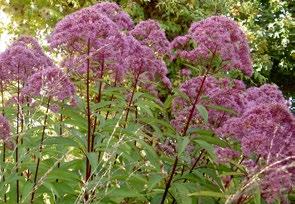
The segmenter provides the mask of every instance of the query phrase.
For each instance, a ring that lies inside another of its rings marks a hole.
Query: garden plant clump
[[[0,89],[1,95],[0,136],[1,142],[0,203],[149,203],[154,204],[175,203],[179,204],[250,203],[290,203],[294,200],[295,172],[295,116],[291,113],[284,95],[275,84],[252,86],[248,83],[253,73],[250,49],[246,35],[237,23],[229,17],[218,15],[194,22],[185,34],[170,40],[158,21],[152,19],[136,22],[116,3],[102,2],[76,11],[66,16],[57,23],[47,39],[49,47],[45,52],[35,38],[28,36],[18,37],[0,56]],[[177,69],[178,77],[172,77],[170,67]]]

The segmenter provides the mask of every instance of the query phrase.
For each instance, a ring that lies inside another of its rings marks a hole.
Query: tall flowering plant
[[[21,37],[0,55],[0,82],[1,100],[0,131],[1,152],[0,203],[172,203],[210,203],[288,203],[292,198],[294,185],[295,133],[295,117],[290,112],[284,96],[275,84],[265,84],[259,87],[251,87],[248,82],[253,73],[250,48],[245,34],[236,22],[225,16],[213,16],[193,23],[185,35],[177,37],[170,42],[159,22],[149,19],[135,23],[127,13],[116,3],[102,2],[73,12],[59,21],[48,38],[51,52],[61,56],[58,66],[49,58],[35,39],[27,36]],[[173,78],[172,68],[181,76]]]

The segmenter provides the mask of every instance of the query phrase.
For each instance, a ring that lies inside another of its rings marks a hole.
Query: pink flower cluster
[[[152,93],[157,94],[157,92],[153,82],[155,81],[157,77],[161,80],[166,87],[171,88],[171,83],[168,77],[166,76],[168,72],[167,68],[165,64],[161,59],[157,59],[153,51],[148,47],[142,44],[132,36],[128,36],[127,38],[129,48],[125,58],[125,62],[127,67],[128,67],[127,72],[134,78],[139,78],[140,85]]]
[[[133,22],[129,15],[123,11],[120,7],[120,6],[115,3],[105,2],[101,2],[101,3],[94,5],[93,8],[97,11],[104,14],[114,22],[116,23],[120,30],[131,30],[133,27]]]
[[[73,99],[73,97],[75,93],[75,89],[74,85],[70,80],[66,74],[62,72],[63,71],[55,67],[50,67],[34,74],[30,77],[22,90],[22,94],[25,96],[35,97],[37,96],[48,97],[56,99],[61,101],[67,99]]]
[[[67,16],[57,24],[49,39],[49,41],[52,47],[61,47],[68,51],[70,56],[64,60],[63,66],[72,69],[74,66],[79,73],[85,73],[87,66],[87,59],[90,59],[90,68],[93,72],[95,76],[102,77],[110,74],[114,80],[115,84],[122,82],[125,77],[132,77],[134,82],[136,77],[139,85],[148,90],[153,94],[157,94],[154,81],[159,78],[167,87],[171,88],[171,82],[166,76],[168,72],[166,65],[160,56],[169,55],[169,42],[157,22],[150,20],[139,23],[133,30],[133,22],[128,15],[121,10],[117,4],[111,3],[99,3],[91,7],[85,8]]]
[[[234,159],[239,158],[240,154],[240,153],[229,148],[224,148],[218,147],[216,148],[215,149],[215,153],[217,156],[217,162],[220,163],[226,163]]]
[[[25,36],[20,38],[16,41],[7,49],[1,54],[0,66],[3,73],[1,73],[2,77],[9,81],[14,81],[19,80],[23,82],[31,75],[38,71],[39,71],[49,66],[52,66],[52,61],[43,53],[42,49],[34,38]]]
[[[1,140],[6,141],[10,139],[10,132],[11,132],[9,123],[6,118],[2,115],[0,115],[0,139],[3,139]]]
[[[166,55],[170,55],[170,43],[167,39],[165,33],[160,27],[159,23],[153,20],[145,20],[147,21],[142,21],[138,24],[135,27],[130,33],[134,37],[145,45],[152,48],[155,53],[161,56]]]
[[[295,183],[295,170],[294,166],[290,165],[295,159],[295,118],[291,113],[286,105],[283,95],[275,85],[266,84],[258,88],[255,87],[247,89],[244,93],[246,101],[243,112],[239,116],[230,118],[220,127],[216,129],[216,133],[222,137],[231,138],[240,142],[243,155],[246,157],[245,163],[252,165],[245,165],[252,175],[256,173],[261,172],[259,176],[260,180],[262,196],[266,199],[268,203],[272,203],[274,199],[281,196],[290,190]],[[258,162],[255,162],[251,159],[253,155],[259,158]]]
[[[184,59],[190,62],[196,62],[204,59],[211,61],[211,58],[215,56],[219,56],[223,62],[220,66],[225,70],[238,69],[250,77],[253,73],[249,46],[245,35],[236,22],[224,16],[213,16],[192,24],[188,32],[185,36],[180,36],[176,38],[171,42],[171,46],[175,51],[175,57]]]
[[[245,103],[243,93],[246,88],[242,81],[237,80],[223,79],[217,79],[209,75],[205,81],[204,86],[202,92],[202,97],[198,104],[202,104],[208,107],[208,111],[209,119],[208,124],[204,123],[196,109],[193,115],[190,127],[200,127],[209,128],[209,127],[214,129],[221,126],[228,118],[232,117],[233,113],[211,108],[209,107],[216,106],[221,106],[232,110],[235,114],[239,114],[243,111]],[[188,116],[192,108],[194,100],[197,94],[198,87],[200,87],[202,80],[204,76],[199,76],[186,81],[180,86],[180,91],[184,93],[188,98],[178,97],[175,98],[172,105],[172,113],[174,118],[171,122],[174,127],[181,133],[187,121]]]

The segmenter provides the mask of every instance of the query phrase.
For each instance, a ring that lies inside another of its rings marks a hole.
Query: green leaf
[[[52,145],[57,144],[63,146],[64,148],[68,146],[76,147],[80,147],[83,146],[70,137],[48,137],[44,142],[45,145]]]
[[[142,197],[143,195],[139,193],[136,189],[131,189],[126,187],[123,187],[115,189],[108,195],[111,197],[113,196],[116,197],[128,198],[135,197]]]
[[[57,190],[53,184],[49,182],[44,182],[43,184],[49,191],[53,193],[53,195],[58,196],[56,197],[60,197],[60,196]]]
[[[193,193],[187,195],[189,196],[198,196],[211,197],[222,198],[226,198],[229,196],[224,193],[209,191],[198,191],[200,192],[197,192]]]
[[[96,170],[98,163],[98,154],[93,152],[89,152],[88,154],[87,152],[87,157],[89,160],[92,168],[91,168],[93,172],[92,173],[96,171],[97,169]]]
[[[186,147],[189,143],[190,141],[188,137],[181,137],[179,143],[177,144],[180,144],[176,147],[178,147],[178,154],[179,156],[184,152]]]
[[[255,188],[254,199],[254,203],[257,204],[261,204],[261,196],[259,187],[258,186]]]
[[[195,142],[199,144],[202,149],[205,149],[214,160],[216,159],[216,156],[214,152],[214,148],[213,145],[201,140],[194,140]]]
[[[179,96],[184,99],[188,101],[190,101],[190,98],[183,92],[178,89],[173,89],[173,90],[175,94],[175,95]]]
[[[187,185],[184,183],[174,183],[171,187],[171,189],[170,190],[173,196],[176,200],[176,203],[179,204],[192,204],[192,198],[187,196],[190,194],[188,187],[187,189]]]
[[[234,115],[238,115],[237,114],[234,110],[221,106],[213,105],[207,105],[206,107],[209,109],[218,110],[216,111],[226,112]]]
[[[225,141],[220,138],[210,135],[212,136],[203,136],[197,137],[196,141],[197,140],[200,141],[204,141],[210,144],[212,144],[222,147],[229,147],[230,145]]]
[[[153,174],[149,176],[149,180],[147,186],[148,186],[148,190],[152,190],[163,178],[161,175],[157,174]]]
[[[28,181],[27,181],[22,188],[22,199],[24,199],[20,202],[23,203],[29,202],[29,200],[28,200],[30,197],[30,193],[33,187],[33,183],[32,183]]]
[[[208,112],[206,108],[202,105],[197,105],[197,109],[199,113],[206,123],[208,123]]]

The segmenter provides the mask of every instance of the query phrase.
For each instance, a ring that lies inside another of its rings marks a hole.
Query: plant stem
[[[193,117],[197,103],[199,102],[199,98],[200,98],[203,87],[205,83],[205,81],[207,77],[207,72],[203,77],[201,84],[198,91],[197,90],[197,95],[194,102],[191,111],[190,109],[190,114],[187,121],[183,131],[182,135],[185,136],[189,127],[191,121]]]
[[[88,39],[87,48],[87,57],[88,55],[87,62],[87,66],[86,85],[86,98],[87,124],[88,124],[87,131],[87,152],[89,153],[91,150],[91,120],[90,101],[90,62],[90,58],[89,60],[90,54],[90,39]],[[91,174],[91,167],[90,162],[88,158],[88,155],[86,155],[86,168],[85,183],[87,182]],[[85,200],[88,200],[88,195],[86,191],[84,198],[85,198]]]
[[[63,114],[61,113],[60,116],[59,120],[60,124],[59,131],[59,136],[62,137],[63,133],[63,127],[62,123],[63,121]],[[58,168],[60,168],[60,162],[58,162],[57,167]],[[63,105],[61,108],[61,110],[62,113],[63,108]],[[56,179],[56,182],[58,182],[58,179]]]
[[[2,109],[2,113],[3,117],[5,115],[4,102],[4,91],[3,82],[1,79],[1,97]],[[6,159],[5,160],[6,156],[6,150],[5,143],[3,143],[3,155],[2,162],[3,160],[3,165],[5,165]],[[2,181],[5,182],[4,168],[2,168],[3,175],[2,177]],[[7,200],[7,196],[5,192],[4,197],[4,201],[6,204]]]
[[[35,193],[36,189],[35,189],[37,182],[38,175],[39,169],[40,164],[42,155],[43,145],[45,133],[46,128],[47,124],[48,115],[50,104],[51,97],[49,97],[48,100],[46,108],[46,110],[43,125],[41,138],[39,148],[39,154],[40,154],[38,158],[37,157],[37,162],[35,171],[33,187],[31,198],[31,203],[33,203]]]
[[[96,100],[96,103],[100,103],[101,102],[102,94],[102,86],[103,82],[102,82],[104,71],[105,62],[104,64],[104,57],[101,61],[101,67],[99,79],[100,79],[98,93]],[[91,146],[91,152],[95,151],[94,150],[95,136],[95,132],[97,124],[97,116],[95,116],[94,121],[93,129],[92,133]]]
[[[165,190],[163,195],[162,197],[161,204],[164,204],[166,197],[168,193],[169,188],[170,188],[173,177],[176,170],[177,165],[178,161],[178,156],[176,156],[172,169],[170,176],[166,184]]]
[[[139,75],[141,74],[138,73],[135,78],[135,80],[133,84],[133,88],[130,99],[127,106],[126,111],[125,122],[124,127],[126,127],[127,122],[129,113],[130,111],[131,104],[132,104],[135,93],[137,86],[139,78]]]
[[[19,66],[17,67],[18,71],[17,88],[17,116],[16,139],[16,148],[15,153],[16,171],[16,175],[18,178],[18,171],[19,173],[18,165],[19,167],[18,160],[18,153],[19,135],[19,129],[20,111],[20,89],[19,72]],[[17,179],[16,182],[16,198],[18,204],[19,202],[19,179]]]
[[[199,101],[207,76],[209,70],[208,68],[204,76],[203,77],[200,87],[196,90],[197,92],[197,94],[191,110],[187,121],[183,130],[182,136],[185,136],[187,132],[188,128],[193,117],[193,115],[195,111],[196,106]],[[172,180],[174,176],[175,170],[174,168],[173,168],[169,179],[167,183],[166,184],[165,190],[163,195],[161,204],[163,204],[166,198],[168,190],[169,190],[171,183]],[[178,160],[178,156],[175,157],[175,158],[173,167],[175,167],[176,168]],[[197,162],[195,162],[194,166],[196,166]],[[201,157],[202,152],[199,157],[200,159]],[[199,161],[198,159],[197,161]]]

